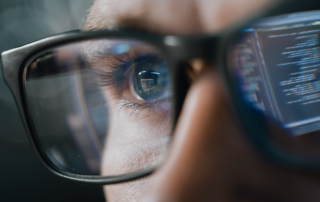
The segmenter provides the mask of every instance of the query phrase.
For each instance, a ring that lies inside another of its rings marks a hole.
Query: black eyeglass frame
[[[296,156],[280,151],[271,144],[266,135],[267,131],[262,119],[257,118],[256,114],[247,110],[242,103],[235,88],[235,84],[230,72],[229,53],[233,40],[238,35],[239,31],[255,19],[289,13],[316,10],[320,10],[320,2],[312,0],[289,0],[279,3],[270,5],[270,8],[266,8],[256,13],[218,34],[185,37],[177,36],[164,36],[127,30],[113,31],[104,30],[98,31],[74,31],[55,35],[21,47],[6,51],[1,54],[2,67],[4,79],[12,93],[20,113],[21,118],[31,143],[34,148],[37,155],[44,166],[51,172],[63,178],[76,182],[101,185],[118,183],[136,179],[146,176],[152,173],[159,165],[136,172],[124,175],[107,177],[101,176],[78,175],[62,171],[51,163],[43,150],[35,129],[27,102],[25,85],[26,79],[26,70],[33,59],[46,51],[55,47],[79,41],[92,39],[111,38],[119,39],[123,38],[128,39],[134,39],[147,42],[158,48],[163,54],[168,63],[170,73],[172,80],[173,91],[174,121],[175,126],[179,116],[189,85],[183,70],[184,64],[191,59],[200,58],[212,63],[215,68],[219,71],[224,80],[229,93],[230,99],[233,104],[235,112],[239,115],[239,119],[247,133],[248,138],[258,150],[265,156],[280,165],[291,169],[307,171],[314,171],[318,172],[320,169],[320,162],[314,160]]]

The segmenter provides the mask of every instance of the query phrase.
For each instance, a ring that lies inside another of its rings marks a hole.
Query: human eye
[[[113,111],[118,110],[118,113],[138,120],[150,115],[150,114],[167,113],[169,112],[170,99],[171,95],[170,81],[167,63],[163,56],[154,48],[142,43],[135,43],[131,44],[127,41],[114,45],[104,56],[95,61],[93,68],[94,71],[100,80],[100,85],[104,87],[104,92],[111,106],[113,106]]]
[[[146,54],[148,55],[143,55],[136,58],[132,62],[131,68],[128,70],[127,81],[128,82],[127,89],[122,89],[124,90],[121,109],[124,110],[129,110],[132,112],[146,111],[148,110],[153,112],[163,110],[168,103],[171,96],[169,83],[170,81],[168,73],[167,66],[166,62],[161,58],[154,54]]]
[[[161,100],[169,97],[170,95],[168,81],[169,83],[169,78],[167,70],[167,65],[165,61],[155,55],[147,55],[136,59],[135,62],[134,69],[132,72],[130,80],[130,88],[132,93],[136,99],[141,100],[148,102],[156,101],[157,100]]]

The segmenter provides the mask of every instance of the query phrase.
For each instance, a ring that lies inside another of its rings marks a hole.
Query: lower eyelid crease
[[[119,110],[128,109],[130,108],[131,110],[135,111],[135,110],[147,108],[155,106],[158,103],[146,103],[140,104],[129,101],[127,98],[123,97],[122,97],[120,101],[120,103],[121,105]]]
[[[153,107],[154,107],[166,101],[166,99],[164,100],[160,100],[150,103],[146,103],[140,104],[129,101],[127,98],[123,97],[120,100],[120,106],[119,111],[126,110],[130,110],[134,112],[134,111],[139,110],[147,109]]]

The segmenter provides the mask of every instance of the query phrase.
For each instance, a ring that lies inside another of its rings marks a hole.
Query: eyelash
[[[116,61],[115,64],[109,64],[107,68],[103,68],[93,69],[93,73],[98,76],[99,79],[100,77],[100,86],[108,86],[116,84],[117,85],[117,89],[118,88],[124,87],[123,86],[125,78],[124,74],[130,66],[128,66],[128,62],[125,61],[117,57],[115,57]],[[105,71],[110,68],[112,70],[110,71]]]
[[[131,66],[129,61],[124,60],[119,57],[115,57],[116,61],[112,64],[108,64],[108,68],[94,69],[93,71],[100,79],[100,86],[106,86],[115,85],[119,89],[123,89],[124,85],[128,85],[125,80],[127,76],[125,75],[127,71]],[[137,103],[129,101],[129,100],[124,97],[123,96],[120,100],[121,105],[119,109],[119,111],[123,111],[130,110],[133,112],[137,110],[140,110],[149,109],[152,107],[154,107],[159,104],[165,102],[165,100],[161,100],[150,103],[147,102],[142,104]],[[142,57],[137,57],[136,61],[137,60],[147,56],[140,56]],[[109,67],[112,71],[106,71]]]
[[[117,84],[119,88],[120,86],[121,88],[124,82],[123,82],[126,78],[125,74],[127,70],[131,67],[133,65],[129,63],[133,62],[128,57],[127,55],[125,59],[119,58],[121,57],[113,56],[116,61],[112,64],[108,64],[108,67],[106,68],[93,69],[93,72],[100,78],[101,82],[100,86],[107,86]],[[146,56],[148,60],[157,60],[157,58],[155,57],[150,57],[150,55],[144,55],[140,56],[136,56],[135,61],[139,61],[144,59]],[[111,69],[111,73],[110,71],[106,71],[107,69]]]

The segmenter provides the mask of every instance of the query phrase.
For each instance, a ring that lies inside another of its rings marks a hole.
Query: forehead
[[[231,24],[251,13],[255,12],[260,9],[268,5],[273,0],[96,0],[90,11],[89,15],[84,25],[84,29],[88,30],[93,29],[108,29],[119,28],[135,29],[164,34],[172,34],[181,35],[214,32],[221,30]]]

